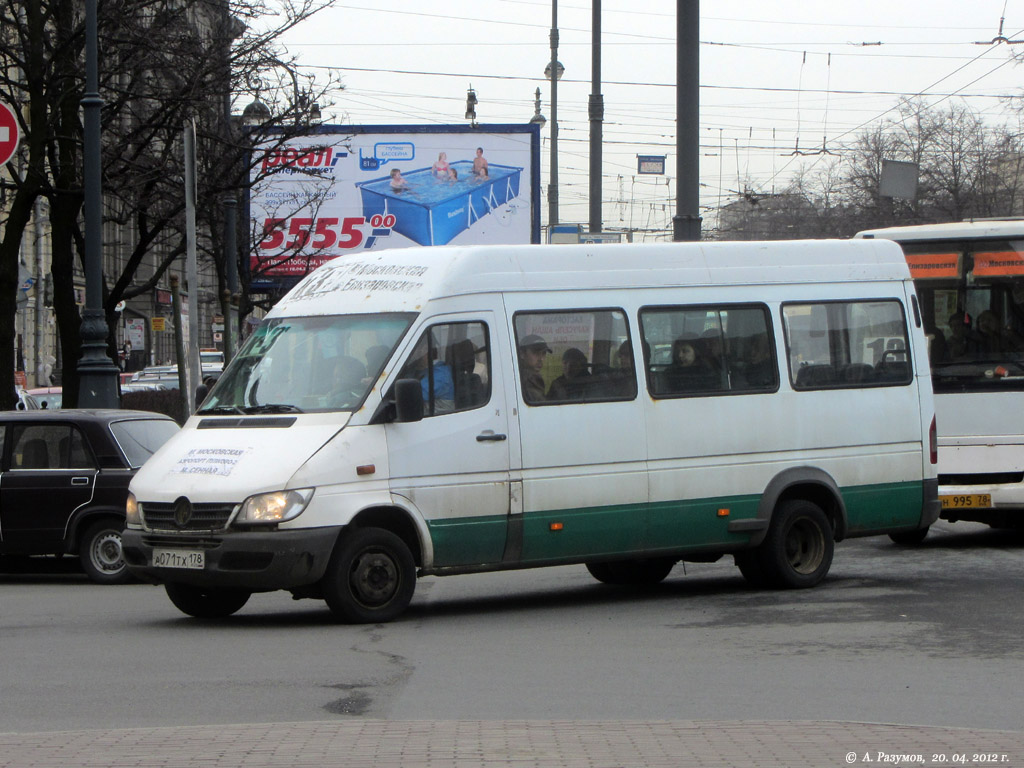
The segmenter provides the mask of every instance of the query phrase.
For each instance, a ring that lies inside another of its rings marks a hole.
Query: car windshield
[[[264,321],[254,332],[220,378],[198,413],[205,414],[298,413],[355,410],[363,401],[415,316],[409,313],[274,318]]]
[[[179,430],[178,423],[168,419],[135,419],[114,422],[110,423],[110,429],[116,441],[121,448],[130,466],[134,468],[140,467],[147,459]]]

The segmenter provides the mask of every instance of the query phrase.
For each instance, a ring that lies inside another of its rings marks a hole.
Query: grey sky
[[[807,154],[823,148],[841,154],[844,141],[888,112],[902,95],[922,94],[931,102],[957,97],[995,124],[1011,119],[1000,97],[1018,96],[1022,72],[1010,58],[1024,47],[990,40],[997,37],[1002,16],[1005,39],[1024,39],[1024,0],[938,0],[831,2],[721,0],[701,3],[701,203],[711,208],[744,187],[765,192],[783,188],[797,166],[833,157]],[[287,36],[287,46],[310,72],[336,71],[347,87],[325,116],[329,121],[365,124],[464,123],[466,90],[472,85],[478,96],[479,123],[522,123],[534,114],[534,90],[541,88],[542,113],[550,118],[549,89],[542,72],[550,57],[551,3],[538,0],[442,0],[429,4],[402,0],[342,0]],[[667,154],[669,173],[674,172],[675,62],[675,3],[670,0],[602,0],[602,91],[606,109],[604,129],[605,226],[663,226],[671,218],[675,187],[663,177],[636,176],[636,154]],[[591,5],[585,0],[561,0],[558,5],[559,59],[567,70],[558,90],[561,221],[587,221]],[[547,184],[549,126],[542,131],[542,187]]]

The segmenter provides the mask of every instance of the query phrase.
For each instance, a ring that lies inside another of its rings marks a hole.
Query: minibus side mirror
[[[410,423],[422,420],[424,413],[422,385],[418,379],[401,379],[396,382],[394,391],[395,393],[396,421],[400,423]]]

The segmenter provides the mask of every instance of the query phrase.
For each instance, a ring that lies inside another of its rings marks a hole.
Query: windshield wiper
[[[196,413],[203,414],[240,414],[244,413],[243,409],[237,406],[231,405],[219,405],[201,409]]]
[[[278,403],[271,403],[245,407],[241,412],[246,414],[267,413],[303,413],[302,409],[290,404]]]

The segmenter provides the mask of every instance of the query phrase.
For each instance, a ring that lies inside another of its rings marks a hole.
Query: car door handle
[[[73,477],[71,480],[71,486],[83,486],[88,485],[90,481],[90,477]]]
[[[477,435],[476,440],[479,442],[497,442],[507,440],[507,435],[503,434],[487,433]]]

